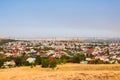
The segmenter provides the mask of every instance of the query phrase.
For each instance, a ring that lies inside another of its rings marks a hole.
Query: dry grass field
[[[0,80],[120,80],[120,65],[118,64],[110,64],[105,65],[101,64],[99,65],[79,64],[66,64],[62,65],[58,65],[56,69],[54,70],[47,68],[42,68],[39,66],[33,67],[35,68],[25,67],[19,67],[8,69],[0,69]]]

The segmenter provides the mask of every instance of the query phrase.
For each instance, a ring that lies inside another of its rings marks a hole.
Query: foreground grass
[[[1,69],[0,72],[0,79],[3,80],[120,80],[120,65],[118,64],[112,64],[106,65],[108,64],[104,65],[105,64],[97,65],[92,65],[76,64],[65,64],[63,65],[58,65],[56,69],[54,70],[48,68],[44,68],[46,69],[39,67],[41,66],[37,66],[33,68],[27,67],[19,67],[8,69]]]

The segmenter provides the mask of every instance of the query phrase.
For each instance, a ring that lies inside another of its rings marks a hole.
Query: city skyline
[[[18,0],[1,0],[0,3],[0,37],[23,38],[41,38],[62,37],[119,37],[120,33],[120,9],[120,1],[118,0],[71,0],[24,0],[16,1]]]

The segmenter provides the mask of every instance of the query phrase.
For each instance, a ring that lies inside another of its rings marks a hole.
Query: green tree
[[[6,60],[2,58],[0,58],[0,68],[1,68]]]
[[[85,55],[81,53],[82,54],[77,54],[73,56],[72,61],[74,63],[80,63],[80,61],[85,60]]]
[[[42,60],[40,56],[37,56],[35,57],[36,59],[35,63],[38,65],[40,65]]]
[[[42,59],[42,60],[41,64],[42,68],[48,68],[49,66],[49,60],[47,59]]]
[[[49,65],[51,65],[49,67],[53,69],[57,66],[57,60],[56,59],[51,61],[50,61]]]

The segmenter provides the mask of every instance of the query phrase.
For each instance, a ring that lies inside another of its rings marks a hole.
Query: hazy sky
[[[0,37],[8,37],[27,38],[32,38],[51,37],[120,37],[120,0],[0,0]]]

